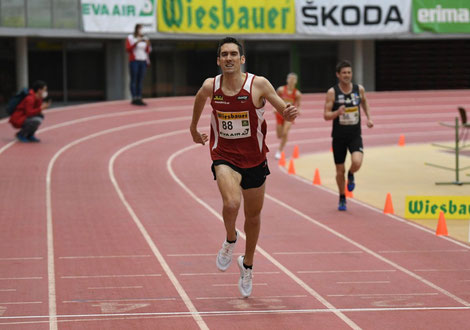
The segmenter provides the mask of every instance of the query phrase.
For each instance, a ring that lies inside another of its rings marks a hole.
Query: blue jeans
[[[146,73],[147,63],[146,61],[140,61],[136,60],[129,63],[130,71],[130,89],[133,100],[135,98],[142,98],[142,87],[145,74]]]

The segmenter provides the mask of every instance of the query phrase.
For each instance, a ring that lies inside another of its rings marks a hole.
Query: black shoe
[[[17,134],[16,132],[16,137],[19,141],[23,143],[27,143],[32,142],[29,139],[24,136],[20,134],[20,132],[18,132]]]
[[[137,99],[137,105],[144,106],[145,106],[148,104],[146,103],[140,98],[141,99]]]
[[[348,175],[347,186],[348,191],[351,192],[354,190],[355,186],[355,182],[354,175],[348,171]]]
[[[134,105],[140,105],[138,103],[138,99],[132,99],[131,104]]]
[[[33,135],[32,134],[29,138],[28,136],[28,140],[31,142],[35,143],[39,143],[40,141],[40,139],[39,139]]]

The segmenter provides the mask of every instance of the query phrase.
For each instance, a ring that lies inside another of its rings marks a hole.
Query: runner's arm
[[[367,126],[370,128],[372,128],[374,124],[373,123],[370,116],[370,108],[366,97],[365,90],[363,86],[359,85],[359,89],[361,100],[361,104],[364,112],[367,118]]]
[[[204,145],[208,140],[207,134],[203,133],[202,134],[197,130],[197,126],[203,110],[207,99],[212,95],[213,82],[213,78],[209,78],[205,80],[202,86],[196,94],[193,108],[193,112],[192,119],[190,127],[190,132],[195,143],[200,143]]]
[[[271,84],[266,78],[262,77],[256,77],[255,81],[257,89],[261,90],[260,98],[264,98],[276,109],[279,114],[283,116],[285,120],[289,121],[293,121],[298,115],[298,110],[295,106],[290,104],[286,104],[277,93],[274,88]]]
[[[332,120],[345,113],[345,108],[343,104],[338,110],[334,111],[332,110],[333,108],[335,96],[334,88],[331,88],[327,91],[326,98],[324,109],[324,119],[327,120]]]

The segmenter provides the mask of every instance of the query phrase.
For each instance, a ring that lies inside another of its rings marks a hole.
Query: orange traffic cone
[[[439,236],[448,236],[448,232],[446,224],[445,216],[443,211],[440,211],[439,218],[436,231],[436,235]]]
[[[354,198],[353,192],[348,190],[347,186],[347,182],[345,185],[345,194],[346,198]]]
[[[281,156],[279,160],[279,166],[283,166],[284,167],[286,165],[285,154],[284,152],[281,152]]]
[[[321,181],[319,171],[317,167],[315,170],[315,172],[313,182],[314,185],[321,185]]]
[[[292,158],[296,159],[299,158],[299,150],[298,145],[295,145],[294,148],[292,156]]]
[[[334,148],[330,147],[330,152],[333,152],[333,149]]]
[[[385,214],[394,214],[394,210],[392,202],[391,194],[389,193],[387,193],[385,205],[383,212]]]
[[[289,165],[288,168],[288,173],[291,174],[295,174],[295,171],[293,159],[290,159]]]
[[[398,145],[401,146],[405,146],[405,137],[402,133],[402,135],[400,135]]]

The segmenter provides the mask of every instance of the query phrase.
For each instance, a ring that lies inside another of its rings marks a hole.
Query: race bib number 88
[[[223,112],[217,111],[217,115],[219,127],[219,136],[223,138],[230,139],[237,139],[249,137],[251,136],[250,124],[248,111],[236,112]]]

